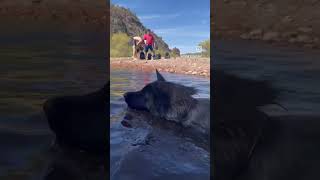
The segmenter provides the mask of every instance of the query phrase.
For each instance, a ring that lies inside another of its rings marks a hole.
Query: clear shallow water
[[[94,34],[83,34],[79,35],[36,33],[17,36],[11,36],[0,37],[0,57],[2,63],[0,67],[0,145],[0,179],[6,180],[19,179],[44,179],[45,174],[52,168],[58,169],[57,173],[61,170],[73,173],[75,177],[87,177],[91,179],[106,179],[108,170],[101,168],[106,163],[101,163],[99,159],[82,154],[75,153],[70,155],[50,153],[49,147],[53,138],[42,112],[42,104],[47,98],[59,95],[82,94],[100,89],[107,79],[107,74],[103,42],[98,42]],[[163,138],[156,142],[157,148],[132,146],[132,141],[138,142],[147,136],[148,129],[141,129],[137,131],[124,129],[119,123],[125,108],[122,97],[123,92],[130,90],[138,90],[146,83],[155,79],[154,73],[124,72],[112,72],[111,86],[111,114],[112,120],[111,135],[112,155],[111,166],[112,178],[117,179],[127,179],[151,178],[158,179],[207,179],[209,163],[208,153],[190,142],[170,134],[159,132]],[[196,87],[199,91],[199,97],[209,97],[209,81],[205,79],[164,73],[168,80]],[[141,164],[149,166],[149,169],[144,169]],[[124,156],[127,152],[128,156]]]
[[[126,105],[124,101],[123,94],[129,91],[135,91],[139,90],[149,83],[156,79],[155,73],[134,71],[111,71],[110,108],[110,116],[111,120],[110,125],[111,129],[110,134],[111,153],[110,166],[110,178],[113,180],[136,179],[146,180],[153,179],[197,179],[202,180],[209,179],[209,169],[210,165],[209,160],[209,153],[205,150],[193,144],[190,140],[176,135],[169,131],[157,130],[151,130],[149,126],[144,126],[136,128],[125,128],[120,123],[124,116],[126,109]],[[198,93],[195,97],[210,98],[210,83],[208,79],[191,76],[173,74],[169,73],[162,73],[166,80],[182,84],[188,86],[197,87]],[[149,136],[152,131],[153,141],[150,146],[140,145],[134,145],[144,141]]]
[[[49,148],[53,137],[47,126],[47,122],[42,111],[42,104],[48,98],[59,95],[76,94],[81,94],[93,91],[100,88],[107,81],[107,74],[106,63],[104,55],[104,42],[98,42],[102,38],[97,38],[98,34],[73,34],[51,33],[23,33],[19,35],[7,35],[1,34],[0,39],[0,57],[1,61],[0,74],[0,180],[25,179],[42,179],[49,169],[55,166],[54,164],[58,162],[65,167],[75,167],[88,174],[93,171],[85,170],[86,165],[95,171],[100,170],[95,161],[85,156],[81,156],[81,158],[63,157],[59,155],[50,153]],[[102,176],[106,177],[105,172],[96,172],[96,176]]]
[[[266,43],[262,43],[251,41],[225,41],[216,41],[213,49],[214,53],[214,59],[215,67],[223,69],[230,73],[234,73],[240,76],[260,80],[267,80],[271,82],[274,87],[281,91],[281,93],[277,101],[288,109],[288,112],[278,107],[272,107],[268,108],[268,112],[274,114],[319,114],[320,104],[320,85],[319,81],[320,75],[320,55],[319,50],[310,50],[294,47],[279,47]]]

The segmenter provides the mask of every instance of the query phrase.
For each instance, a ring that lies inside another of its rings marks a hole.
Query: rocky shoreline
[[[276,44],[281,44],[315,49],[319,49],[320,45],[320,36],[319,32],[320,28],[319,20],[320,16],[319,12],[314,10],[320,8],[320,0],[301,1],[293,0],[276,1],[248,0],[234,1],[225,0],[221,1],[216,1],[211,4],[212,11],[211,18],[211,24],[213,31],[213,37],[217,39],[240,40],[238,39],[255,40],[269,42]]]
[[[282,32],[281,31],[277,31],[262,29],[259,28],[250,30],[246,32],[235,32],[231,30],[221,31],[219,31],[215,32],[215,35],[216,39],[222,39],[234,40],[238,39],[245,40],[262,41],[263,42],[270,43],[278,45],[294,46],[306,48],[317,49],[320,47],[320,40],[318,36],[314,35],[313,30],[312,28],[308,27],[301,27],[295,30]]]
[[[71,30],[72,31],[106,31],[106,25],[110,23],[108,18],[109,10],[103,1],[92,1],[63,0],[51,1],[45,0],[23,1],[16,1],[14,2],[5,0],[0,2],[0,19],[2,20],[1,31],[8,31],[10,32],[15,31],[19,32],[24,31],[41,31],[45,30],[54,31],[60,30],[65,31]]]
[[[150,72],[150,71],[154,71],[156,68],[157,70],[172,73],[192,75],[205,77],[206,78],[210,78],[210,59],[208,58],[183,58],[179,57],[181,58],[164,59],[158,60],[134,60],[131,58],[111,58],[110,61],[110,65],[111,69],[132,69]]]

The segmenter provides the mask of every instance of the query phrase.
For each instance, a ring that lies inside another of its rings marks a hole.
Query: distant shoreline
[[[110,58],[110,66],[112,70],[117,69],[132,69],[139,70],[147,72],[154,71],[156,68],[160,71],[179,74],[193,75],[208,78],[210,78],[210,58],[176,58],[156,60],[134,60],[131,58],[126,57],[122,58]]]

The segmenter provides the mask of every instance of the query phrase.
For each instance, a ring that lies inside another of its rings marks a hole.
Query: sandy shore
[[[111,58],[110,61],[111,69],[133,69],[145,71],[153,71],[156,69],[160,70],[158,71],[163,71],[173,73],[193,75],[200,76],[208,78],[210,77],[210,59],[208,58],[178,58],[155,60],[134,60],[131,58]]]

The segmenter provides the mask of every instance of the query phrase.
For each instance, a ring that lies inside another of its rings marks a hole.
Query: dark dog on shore
[[[109,96],[109,82],[101,89],[92,93],[80,96],[68,96],[56,97],[48,100],[44,103],[43,108],[47,118],[50,127],[56,136],[56,143],[62,146],[73,147],[94,152],[104,152],[108,146],[107,132],[108,119],[109,115],[107,114],[108,110]]]
[[[320,137],[320,118],[308,116],[291,115],[275,117],[270,117],[258,107],[275,103],[276,97],[279,96],[279,91],[274,89],[269,82],[244,79],[216,70],[212,73],[214,78],[212,115],[213,119],[212,123],[213,139],[212,144],[214,156],[214,178],[217,180],[256,180],[260,179],[271,180],[296,179],[318,179],[318,165],[320,162],[320,145],[319,141]]]
[[[190,129],[194,132],[199,133],[203,135],[209,136],[210,128],[210,99],[198,99],[191,97],[197,92],[194,88],[181,85],[166,81],[162,75],[156,70],[157,80],[145,86],[141,91],[133,92],[128,92],[124,94],[125,101],[129,108],[149,112],[152,116],[165,121],[169,121],[174,122],[180,124],[184,127]],[[130,122],[122,122],[125,123],[130,124]]]

